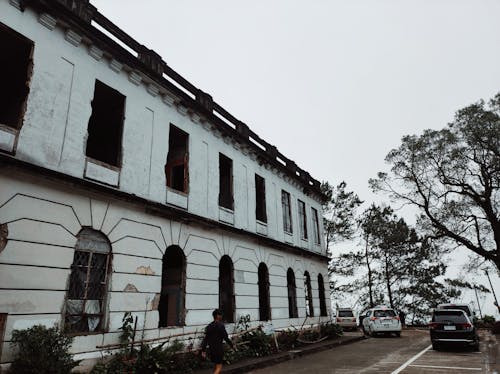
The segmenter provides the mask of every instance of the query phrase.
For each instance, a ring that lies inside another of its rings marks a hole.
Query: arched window
[[[219,265],[219,308],[223,314],[223,318],[224,322],[230,323],[234,322],[235,302],[234,291],[234,272],[233,263],[230,257],[225,254],[221,259]]]
[[[289,318],[297,318],[298,316],[297,302],[296,295],[296,288],[295,275],[292,269],[290,267],[287,272],[287,280],[288,298]]]
[[[306,304],[306,308],[307,316],[311,317],[315,316],[314,315],[313,299],[312,294],[311,279],[309,273],[306,271],[304,274],[304,280]]]
[[[159,316],[159,327],[174,326],[180,326],[184,325],[184,311],[185,289],[185,281],[186,263],[184,254],[181,248],[177,246],[169,246],[166,250],[162,260],[162,279],[160,301],[158,306]]]
[[[259,300],[259,316],[260,321],[267,321],[271,319],[270,306],[269,277],[268,268],[264,263],[260,263],[258,269],[258,278]]]
[[[320,316],[328,316],[327,311],[325,299],[325,290],[323,277],[320,273],[318,276],[318,288],[320,307]]]
[[[105,235],[98,231],[88,228],[83,228],[78,235],[71,271],[65,311],[65,329],[67,332],[80,333],[100,331],[104,330],[105,309],[108,284],[108,277],[111,266],[110,262],[111,256],[111,246],[109,241]]]

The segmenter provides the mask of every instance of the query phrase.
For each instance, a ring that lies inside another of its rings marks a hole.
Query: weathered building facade
[[[0,0],[0,98],[0,327],[1,363],[6,364],[12,360],[11,332],[37,324],[56,325],[75,336],[73,351],[79,359],[99,357],[101,346],[117,342],[123,314],[129,310],[136,317],[146,340],[201,330],[211,319],[211,309],[222,307],[227,324],[236,322],[240,316],[249,314],[253,322],[270,321],[277,328],[301,324],[308,315],[315,322],[329,318],[327,259],[322,232],[321,190],[318,182],[198,89],[172,70],[155,52],[136,42],[84,0]]]

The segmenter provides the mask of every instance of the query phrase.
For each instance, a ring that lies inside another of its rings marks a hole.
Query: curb
[[[223,368],[222,372],[230,374],[245,373],[251,370],[258,369],[270,366],[296,358],[323,351],[339,346],[351,344],[365,339],[364,335],[355,337],[333,341],[327,344],[323,344],[319,346],[309,347],[301,347],[301,349],[292,350],[261,358],[260,360],[256,360],[249,362],[244,362]]]

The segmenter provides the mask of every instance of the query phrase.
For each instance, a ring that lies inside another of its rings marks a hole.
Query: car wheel
[[[436,343],[432,343],[432,346],[433,350],[438,351],[440,350],[440,346]]]
[[[395,333],[396,337],[401,337],[401,332],[397,332]]]

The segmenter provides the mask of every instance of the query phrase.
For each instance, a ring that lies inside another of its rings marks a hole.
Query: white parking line
[[[432,348],[432,345],[430,345],[404,363],[398,368],[391,373],[392,374],[397,374],[401,372],[402,371],[416,360],[430,349]]]
[[[455,367],[441,366],[423,365],[409,365],[409,367],[429,368],[440,369],[450,369],[461,370],[478,371],[482,371],[482,368],[477,368],[459,367]]]

